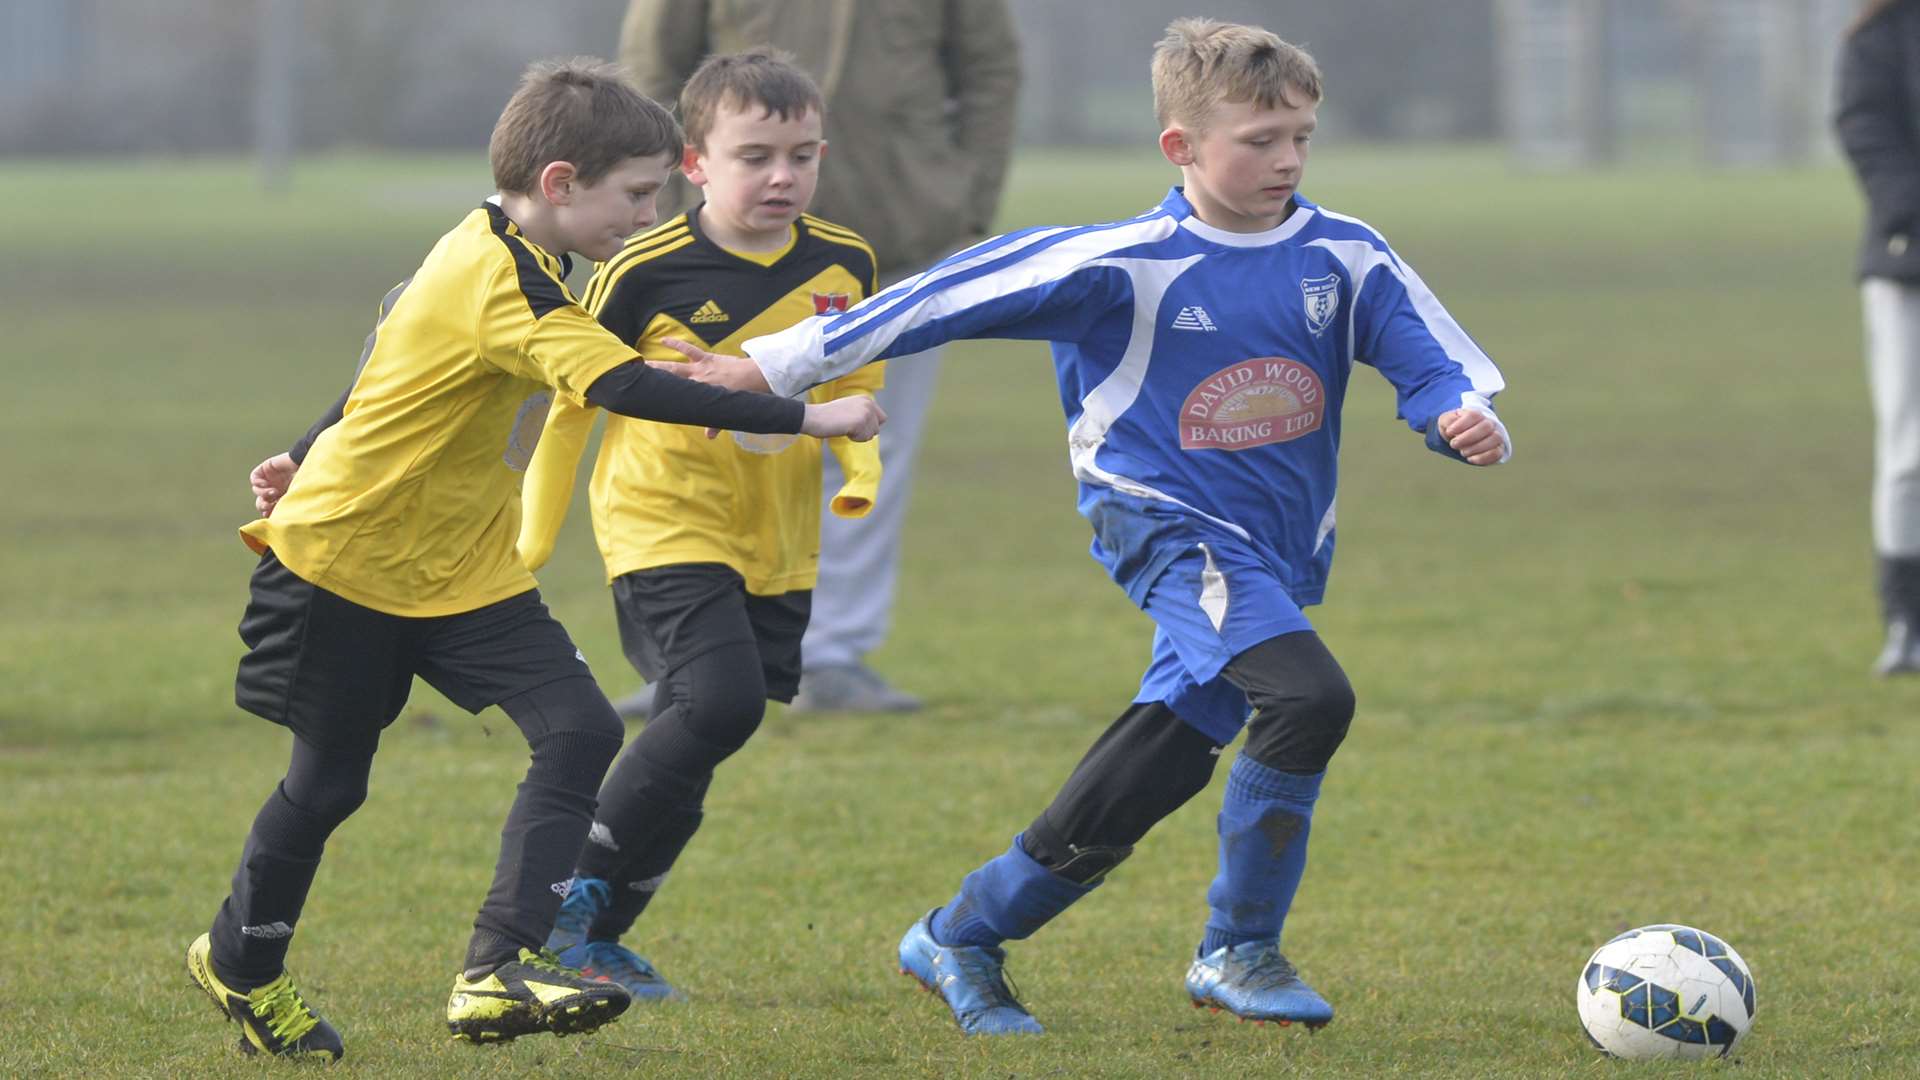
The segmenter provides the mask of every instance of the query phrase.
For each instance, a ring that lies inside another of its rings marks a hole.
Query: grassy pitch
[[[1133,690],[1150,628],[1085,556],[1049,364],[1035,345],[971,343],[949,351],[915,496],[897,625],[878,665],[933,704],[913,718],[788,717],[778,711],[716,781],[706,826],[639,929],[637,943],[692,999],[635,1013],[598,1036],[481,1050],[449,1043],[440,1013],[526,752],[502,714],[466,717],[424,688],[386,739],[367,806],[334,837],[291,957],[295,973],[348,1040],[342,1071],[368,1076],[573,1076],[639,1069],[656,1076],[1640,1076],[1697,1072],[1598,1061],[1578,1029],[1572,987],[1588,952],[1623,927],[1676,920],[1722,934],[1753,966],[1760,1002],[1741,1077],[1906,1076],[1920,1057],[1913,958],[1920,955],[1919,683],[1877,684],[1864,673],[1878,642],[1866,521],[1869,425],[1849,256],[1859,209],[1840,170],[1717,174],[1657,166],[1589,176],[1516,176],[1491,152],[1331,148],[1312,166],[1308,194],[1381,227],[1506,372],[1515,462],[1473,471],[1424,452],[1373,373],[1358,372],[1347,405],[1339,561],[1317,624],[1357,685],[1360,715],[1329,776],[1287,950],[1340,1012],[1324,1033],[1257,1029],[1187,1008],[1179,981],[1203,919],[1220,782],[1160,826],[1099,893],[1013,952],[1010,969],[1046,1038],[970,1042],[893,968],[899,933],[1027,822]],[[306,163],[290,196],[261,197],[240,164],[7,164],[0,187],[17,213],[0,239],[7,340],[0,650],[0,1076],[256,1076],[184,976],[180,953],[218,905],[249,820],[284,766],[285,734],[234,709],[230,687],[250,560],[232,530],[249,515],[245,470],[302,431],[348,379],[377,300],[486,189],[481,161],[368,157]],[[1123,216],[1153,203],[1172,177],[1142,153],[1022,156],[1004,212],[1007,226]],[[613,693],[630,689],[584,514],[574,517],[542,587]]]

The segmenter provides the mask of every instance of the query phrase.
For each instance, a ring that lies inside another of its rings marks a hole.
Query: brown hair
[[[1182,18],[1171,23],[1155,50],[1151,66],[1156,115],[1162,127],[1180,124],[1203,130],[1214,108],[1222,102],[1252,101],[1263,108],[1295,104],[1288,92],[1294,89],[1316,103],[1322,98],[1321,73],[1310,54],[1262,28],[1203,18]]]
[[[707,57],[688,80],[680,94],[679,109],[688,144],[700,149],[711,131],[717,111],[728,104],[740,110],[754,104],[784,121],[805,114],[809,109],[824,114],[824,97],[814,80],[794,62],[793,55],[766,45],[744,51]]]
[[[619,67],[590,57],[535,62],[529,66],[491,133],[489,155],[495,184],[501,192],[531,194],[543,169],[555,160],[572,163],[582,184],[593,184],[628,158],[665,156],[676,166],[684,148],[683,137],[669,112],[636,89]]]

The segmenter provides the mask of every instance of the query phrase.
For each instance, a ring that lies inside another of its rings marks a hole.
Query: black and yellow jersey
[[[740,572],[750,593],[768,595],[813,587],[817,578],[821,492],[821,439],[728,433],[709,441],[701,429],[608,416],[589,489],[593,524],[609,580],[632,571],[685,562],[722,563]],[[586,292],[586,305],[603,325],[649,360],[682,361],[684,357],[661,342],[677,337],[718,353],[742,356],[741,343],[826,311],[845,310],[875,290],[874,252],[855,233],[808,215],[792,226],[786,248],[763,254],[730,252],[701,231],[698,207],[632,240],[618,255],[599,267]],[[551,556],[594,419],[592,410],[556,401],[528,473],[520,548],[530,567],[537,569]],[[825,440],[847,476],[832,505],[836,514],[856,518],[870,511],[880,473],[877,441]],[[880,388],[883,364],[874,364],[812,390],[812,400],[820,402]]]
[[[533,588],[535,582],[517,552],[521,480],[552,399],[583,406],[586,389],[603,374],[634,359],[635,350],[601,326],[565,289],[563,262],[526,239],[499,206],[489,201],[440,239],[411,278],[389,293],[338,422],[320,432],[272,516],[248,524],[240,532],[255,550],[269,548],[299,577],[366,607],[404,616],[435,616],[472,610]]]

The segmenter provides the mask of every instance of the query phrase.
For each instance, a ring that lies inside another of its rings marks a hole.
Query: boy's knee
[[[1272,639],[1243,653],[1229,665],[1228,675],[1246,694],[1254,715],[1249,723],[1246,751],[1255,761],[1288,772],[1322,771],[1346,736],[1356,711],[1356,698],[1349,679],[1315,634],[1304,633]]]
[[[319,820],[330,830],[345,822],[365,801],[368,794],[368,778],[363,775],[339,775],[323,782],[306,784],[293,791],[283,781],[282,792],[287,801]]]
[[[1245,753],[1261,764],[1289,773],[1312,773],[1324,770],[1346,736],[1355,712],[1355,697],[1343,679],[1339,685],[1329,684],[1287,698],[1282,708],[1264,707],[1255,702],[1256,711],[1248,729]]]
[[[732,650],[721,650],[689,662],[682,671],[669,678],[667,683],[681,724],[705,743],[721,748],[729,755],[744,746],[764,720],[767,699],[764,680],[758,666],[757,648],[744,656]]]
[[[523,731],[531,742],[537,742],[547,735],[576,734],[612,739],[616,752],[625,735],[624,723],[592,678],[582,676],[560,679],[517,695],[502,702],[501,706]]]

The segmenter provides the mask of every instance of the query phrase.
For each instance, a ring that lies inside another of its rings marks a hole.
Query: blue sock
[[[1048,870],[1024,851],[1019,837],[1015,837],[1008,851],[982,865],[965,878],[957,894],[933,915],[928,929],[936,942],[945,946],[996,946],[1008,939],[1024,939],[1096,887],[1077,884]]]
[[[1281,772],[1259,763],[1242,753],[1231,768],[1217,827],[1219,838],[1219,870],[1208,891],[1210,913],[1199,955],[1253,941],[1277,940],[1304,871],[1312,813],[1325,772],[1304,775]]]

